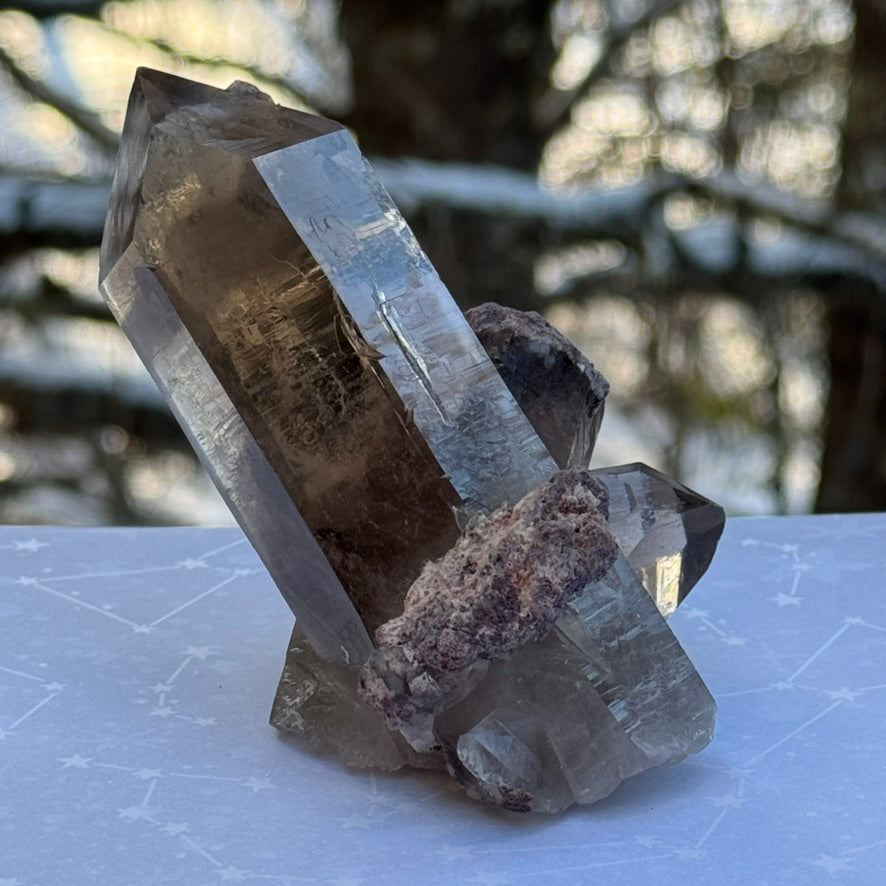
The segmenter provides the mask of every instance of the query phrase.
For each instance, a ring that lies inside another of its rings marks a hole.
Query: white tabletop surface
[[[596,807],[578,807],[555,818],[492,812],[467,799],[443,777],[412,772],[389,776],[353,772],[301,750],[266,724],[292,623],[288,610],[238,529],[99,530],[7,528],[0,530],[0,886],[45,886],[250,883],[303,884],[681,884],[885,883],[886,864],[886,514],[869,516],[737,519],[730,522],[711,570],[671,622],[719,702],[718,736],[705,752],[678,765],[637,776]]]

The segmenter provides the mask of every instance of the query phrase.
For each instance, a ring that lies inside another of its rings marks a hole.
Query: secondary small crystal
[[[642,463],[599,469],[591,473],[607,488],[609,501],[609,525],[628,561],[665,616],[672,614],[710,565],[725,522],[725,514],[721,507]]]
[[[361,695],[420,752],[441,751],[454,775],[479,799],[513,808],[552,812],[576,802],[591,802],[608,794],[621,778],[651,766],[672,763],[704,747],[712,737],[716,707],[711,696],[607,528],[604,493],[590,471],[564,470],[512,508],[505,508],[475,526],[444,557],[426,567],[406,596],[404,614],[376,631],[378,646],[361,673]],[[610,764],[601,770],[599,759],[590,759],[576,732],[593,742],[594,754]],[[577,715],[576,698],[587,713]]]
[[[473,797],[511,809],[552,812],[607,795],[625,776],[698,750],[711,738],[716,705],[659,612],[677,604],[710,561],[722,524],[721,510],[643,466],[586,471],[609,386],[579,352],[539,317],[487,305],[463,317],[346,130],[331,121],[280,107],[245,83],[221,91],[141,68],[131,94],[102,248],[101,290],[298,619],[271,716],[273,724],[354,766],[447,768]]]
[[[587,472],[567,470],[530,493],[513,508],[506,507],[479,521],[439,560],[428,563],[407,594],[402,615],[380,627],[375,634],[378,647],[361,673],[361,695],[382,713],[390,727],[401,731],[417,751],[431,751],[440,744],[434,730],[434,717],[453,705],[453,695],[464,696],[485,672],[488,662],[512,657],[526,643],[543,639],[569,604],[591,582],[600,581],[618,556],[618,546],[607,528],[605,514],[599,508],[599,486]]]
[[[588,466],[603,416],[605,399],[609,390],[608,382],[573,344],[535,312],[520,312],[491,302],[468,310],[466,314],[468,321],[516,400],[560,468]]]

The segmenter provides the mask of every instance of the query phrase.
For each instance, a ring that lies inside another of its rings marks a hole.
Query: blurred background
[[[0,522],[74,524],[231,522],[97,291],[98,248],[119,134],[135,66],[146,65],[225,87],[235,78],[255,83],[279,102],[332,116],[350,126],[462,308],[489,300],[542,312],[593,360],[613,384],[594,464],[644,460],[741,513],[886,510],[886,66],[882,62],[886,9],[883,0],[547,0],[141,0],[110,2],[37,0],[0,7]]]

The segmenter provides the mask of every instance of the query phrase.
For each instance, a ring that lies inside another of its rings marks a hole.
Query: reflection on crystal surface
[[[725,514],[720,506],[646,465],[631,464],[592,471],[592,475],[606,486],[609,493],[609,525],[627,559],[664,615],[669,616],[684,599],[709,566],[725,523]]]
[[[529,748],[494,714],[490,714],[477,723],[472,729],[459,737],[456,746],[458,759],[468,772],[476,778],[500,789],[513,789],[530,792],[542,783],[542,767],[537,755]]]

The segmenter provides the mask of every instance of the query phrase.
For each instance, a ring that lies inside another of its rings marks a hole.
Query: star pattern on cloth
[[[65,768],[72,768],[87,769],[92,759],[91,757],[85,757],[78,754],[75,754],[67,757],[59,759]]]
[[[822,854],[819,858],[811,862],[814,865],[823,869],[830,874],[852,870],[851,860],[847,858]]]
[[[43,548],[48,547],[49,543],[40,541],[34,538],[23,541],[19,540],[12,541],[13,550],[20,551],[26,551],[34,553],[38,552]]]

